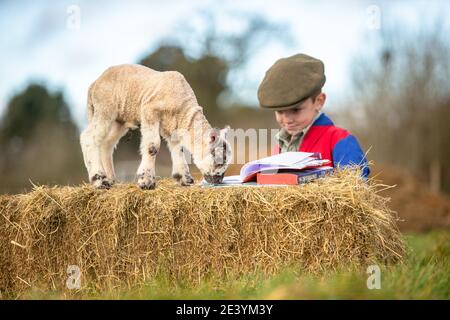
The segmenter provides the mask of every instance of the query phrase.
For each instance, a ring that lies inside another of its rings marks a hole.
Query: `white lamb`
[[[141,189],[155,189],[155,159],[160,147],[160,135],[166,141],[171,153],[172,165],[172,175],[180,185],[190,185],[194,183],[185,158],[185,148],[192,154],[193,161],[208,182],[213,183],[220,183],[231,159],[231,148],[225,137],[230,127],[218,131],[212,128],[203,114],[203,109],[199,106],[194,93],[182,74],[174,71],[159,72],[141,65],[126,64],[110,67],[88,88],[88,127],[80,134],[80,139],[84,160],[91,183],[97,188],[110,188],[116,179],[113,164],[113,151],[119,140],[130,129],[134,129],[140,126],[142,136],[140,148],[142,159],[137,172],[138,184]]]

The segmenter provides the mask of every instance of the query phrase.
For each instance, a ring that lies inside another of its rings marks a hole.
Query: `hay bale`
[[[301,186],[226,188],[179,187],[170,179],[161,179],[156,190],[144,191],[131,184],[119,184],[108,190],[96,190],[89,185],[58,187],[39,186],[27,194],[0,196],[0,290],[6,294],[17,294],[35,287],[45,290],[65,290],[68,265],[77,265],[81,271],[81,285],[84,290],[104,290],[114,288],[126,288],[143,283],[150,278],[162,273],[176,279],[197,282],[207,276],[237,275],[255,271],[273,274],[284,267],[293,265],[306,272],[317,272],[349,266],[366,266],[373,263],[392,263],[403,259],[404,247],[393,213],[387,206],[388,200],[376,194],[383,186],[372,182],[368,184],[361,181],[358,172],[346,170],[327,178]]]

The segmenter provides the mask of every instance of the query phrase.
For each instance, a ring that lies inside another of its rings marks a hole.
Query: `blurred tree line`
[[[30,84],[25,90],[19,93],[10,100],[0,122],[0,148],[1,152],[0,161],[0,192],[15,192],[31,186],[30,182],[39,183],[65,184],[79,182],[84,173],[81,154],[79,151],[78,130],[72,119],[69,108],[60,91],[53,93],[49,92],[45,86],[38,84]]]
[[[450,43],[447,35],[437,22],[431,33],[428,29],[417,32],[410,32],[400,28],[386,28],[380,35],[380,45],[375,61],[362,57],[357,61],[354,71],[354,97],[348,104],[348,108],[343,114],[343,119],[353,130],[366,148],[370,148],[369,157],[377,162],[405,168],[411,172],[425,184],[429,185],[432,191],[438,192],[443,189],[450,193]]]

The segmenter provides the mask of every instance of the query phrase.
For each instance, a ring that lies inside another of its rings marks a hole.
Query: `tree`
[[[80,181],[84,173],[84,167],[78,140],[78,130],[72,119],[70,112],[61,92],[51,93],[43,86],[38,84],[30,84],[24,91],[17,94],[10,101],[0,122],[0,148],[2,152],[0,159],[0,172],[2,176],[0,187],[3,191],[16,191],[25,187],[31,187],[29,179],[36,183],[63,183]]]
[[[450,187],[444,178],[449,175],[450,139],[450,92],[448,84],[450,80],[450,47],[438,23],[433,32],[425,31],[415,34],[404,31],[400,35],[396,29],[386,29],[381,36],[381,46],[374,60],[366,57],[358,62],[354,75],[355,101],[349,104],[353,106],[352,111],[347,113],[347,118],[351,117],[355,120],[353,125],[366,146],[373,146],[370,156],[378,161],[405,167],[423,181],[428,182],[432,191],[439,191],[443,183],[446,188]],[[355,127],[356,123],[362,124],[360,128]],[[358,105],[358,111],[353,107]]]
[[[54,94],[50,94],[45,87],[37,84],[31,84],[22,92],[13,97],[9,103],[0,125],[0,141],[4,142],[9,141],[14,138],[19,138],[25,141],[29,140],[31,135],[36,129],[37,125],[60,125],[73,133],[76,127],[72,122],[69,109],[63,98],[62,93],[58,92]]]

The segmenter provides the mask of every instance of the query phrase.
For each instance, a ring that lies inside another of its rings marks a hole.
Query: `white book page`
[[[258,171],[263,168],[274,168],[289,167],[302,168],[314,161],[314,162],[318,160],[311,157],[315,153],[299,152],[285,152],[272,156],[252,161],[246,164],[241,168],[240,175],[242,179],[252,172]]]
[[[248,163],[274,164],[291,165],[303,162],[305,160],[310,157],[314,155],[314,153],[304,152],[286,152],[263,158],[250,162]]]
[[[240,176],[241,175],[233,175],[231,176],[225,176],[223,179],[222,183],[225,184],[238,184],[242,183],[243,180],[242,179]]]

